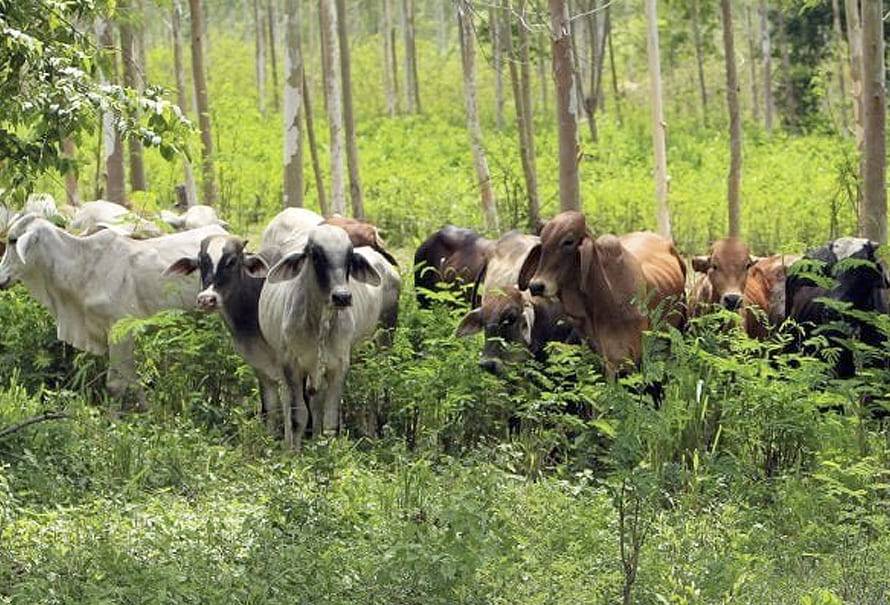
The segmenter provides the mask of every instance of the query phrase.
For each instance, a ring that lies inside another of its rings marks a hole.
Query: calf
[[[37,300],[47,308],[56,321],[58,338],[81,350],[101,355],[111,352],[107,387],[113,395],[120,396],[135,381],[135,372],[132,366],[133,344],[130,339],[112,343],[108,338],[115,323],[125,317],[147,318],[164,309],[189,309],[197,293],[197,286],[189,280],[165,278],[162,274],[167,266],[181,256],[195,254],[202,240],[209,235],[224,232],[219,226],[139,242],[105,230],[88,237],[77,237],[34,215],[25,215],[14,222],[9,232],[9,244],[0,264],[0,290],[20,281]]]
[[[422,243],[415,253],[414,262],[415,287],[417,291],[417,299],[421,308],[428,308],[433,301],[423,290],[433,292],[440,289],[440,284],[450,287],[472,284],[486,262],[487,255],[494,246],[494,242],[471,230],[448,225],[435,232]],[[466,292],[465,297],[468,301],[472,296]]]
[[[216,211],[213,207],[205,205],[196,205],[190,207],[181,215],[177,215],[173,212],[165,211],[160,215],[162,219],[175,229],[180,230],[190,230],[212,225],[219,225],[227,228],[228,224],[224,221],[220,219]]]
[[[824,326],[841,321],[846,322],[863,343],[882,348],[887,337],[867,322],[842,314],[819,299],[826,299],[849,304],[853,311],[888,313],[885,290],[888,286],[885,267],[875,254],[880,244],[863,238],[844,237],[835,240],[821,247],[807,252],[803,259],[791,267],[786,283],[786,315],[802,326],[803,334],[791,345],[799,350],[805,338],[816,332],[817,328],[831,340],[841,340],[847,337],[842,330]],[[834,367],[834,374],[839,378],[849,378],[855,375],[855,366],[852,351],[843,345]],[[809,276],[807,272],[815,274],[816,280]],[[831,285],[825,284],[823,280],[831,280]]]
[[[312,228],[302,242],[285,254],[270,270],[259,300],[259,321],[262,334],[274,351],[280,363],[288,398],[284,406],[285,441],[292,447],[298,448],[308,420],[303,384],[312,414],[313,436],[338,429],[340,399],[353,345],[371,335],[380,323],[386,328],[393,328],[397,319],[400,276],[379,253],[366,247],[355,250],[344,230],[328,225],[320,225]],[[292,410],[296,415],[295,430],[292,424]]]
[[[394,257],[386,250],[385,245],[376,227],[369,223],[355,219],[335,215],[326,219],[324,223],[342,228],[346,231],[355,247],[367,246],[374,249],[390,262],[393,266],[398,267],[398,263]]]
[[[725,238],[714,243],[709,256],[692,258],[692,266],[695,271],[702,274],[696,281],[690,293],[690,310],[693,315],[699,315],[706,311],[709,305],[720,305],[731,311],[740,311],[745,329],[750,337],[765,338],[773,327],[780,325],[784,318],[784,292],[786,268],[799,257],[777,255],[761,258],[752,257],[747,245],[737,238]]]
[[[532,296],[527,292],[522,292],[516,287],[521,267],[531,249],[539,243],[539,237],[512,232],[499,239],[495,244],[476,281],[473,299],[474,308],[464,316],[457,328],[457,336],[465,336],[484,331],[485,343],[479,366],[494,374],[502,373],[505,361],[522,361],[530,354],[541,361],[544,356],[544,348],[548,342],[568,342],[577,337],[558,300],[548,299]],[[481,284],[482,289],[481,302],[477,302],[475,294]],[[508,344],[518,344],[525,348],[508,350]]]
[[[671,325],[679,326],[684,320],[684,303],[685,265],[670,240],[649,232],[639,232],[621,236],[605,235],[595,239],[588,230],[584,216],[578,212],[570,211],[559,214],[545,225],[541,234],[541,242],[530,251],[522,267],[518,281],[520,289],[528,289],[533,296],[557,297],[580,334],[604,359],[607,373],[612,377],[625,363],[639,364],[643,332],[650,327],[650,311],[657,308]]]

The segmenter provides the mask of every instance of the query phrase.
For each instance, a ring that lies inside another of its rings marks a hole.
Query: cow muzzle
[[[339,289],[332,292],[331,296],[331,300],[334,306],[338,308],[345,308],[352,305],[352,294],[347,290],[339,290]]]
[[[722,296],[721,301],[722,305],[728,310],[735,311],[739,309],[742,303],[743,298],[741,294],[733,293],[727,293]]]
[[[210,312],[217,310],[220,305],[219,295],[215,292],[211,291],[203,291],[197,295],[197,308],[203,311]]]
[[[503,375],[504,370],[504,365],[502,361],[496,358],[489,357],[485,357],[480,360],[479,365],[481,369],[490,374],[497,376]]]
[[[534,280],[529,283],[529,291],[531,295],[536,296],[543,296],[545,293],[546,287],[543,281],[538,280]]]

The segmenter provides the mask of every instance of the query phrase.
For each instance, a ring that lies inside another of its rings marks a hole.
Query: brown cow
[[[370,223],[338,215],[335,215],[325,219],[324,224],[336,226],[341,228],[346,231],[354,247],[368,246],[373,248],[383,256],[393,267],[398,267],[398,263],[391,253],[386,250],[384,242],[380,236],[377,227]]]
[[[584,216],[580,212],[570,211],[559,214],[546,224],[541,233],[541,243],[530,252],[520,272],[519,287],[536,296],[558,297],[577,330],[604,359],[607,373],[612,377],[627,362],[638,364],[641,356],[643,330],[650,328],[650,311],[658,307],[665,320],[676,326],[683,322],[685,297],[685,265],[670,240],[650,232],[637,232],[622,236],[604,235],[595,239],[588,230]]]
[[[731,311],[739,310],[743,318],[745,329],[749,336],[756,338],[766,338],[771,328],[780,324],[784,319],[784,290],[786,270],[798,257],[777,255],[761,258],[752,257],[747,244],[736,238],[725,238],[713,243],[710,256],[693,258],[692,264],[694,271],[705,274],[697,279],[690,292],[690,307],[693,315],[701,315],[709,305],[720,305]]]
[[[422,290],[435,291],[440,289],[440,285],[457,286],[472,284],[485,265],[488,255],[495,245],[493,241],[483,237],[473,230],[448,225],[431,234],[417,249],[414,259],[415,285],[419,305],[423,308],[429,307],[431,300]],[[464,298],[471,302],[471,294],[465,291]]]

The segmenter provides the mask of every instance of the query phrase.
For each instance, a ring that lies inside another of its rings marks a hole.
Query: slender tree
[[[559,153],[559,179],[560,205],[562,210],[580,210],[580,188],[578,164],[577,118],[573,96],[574,72],[568,9],[565,0],[549,0],[551,35],[552,69],[555,82],[558,129]]]
[[[533,196],[530,200],[529,213],[529,219],[532,225],[536,226],[540,224],[540,216],[539,199],[537,189],[536,162],[536,154],[532,92],[532,84],[530,52],[530,38],[528,28],[522,25],[518,29],[520,85],[524,110],[526,117],[524,121],[526,133],[528,160],[534,179]],[[526,22],[528,0],[518,0],[519,14],[523,24]]]
[[[448,42],[448,23],[446,7],[446,3],[450,5],[450,0],[433,0],[436,24],[436,33],[437,51],[440,56],[447,52]]]
[[[68,204],[72,206],[80,206],[80,198],[78,188],[77,149],[74,140],[70,137],[65,137],[62,141],[62,149],[65,159],[69,161],[70,165],[64,174],[65,180],[66,199]]]
[[[275,2],[272,0],[267,0],[266,11],[268,22],[268,35],[267,44],[269,51],[271,62],[271,71],[273,86],[273,107],[276,112],[279,107],[279,86],[277,64],[277,48],[276,23]]]
[[[402,17],[404,40],[406,83],[407,107],[409,113],[421,113],[421,106],[419,90],[416,44],[414,0],[402,0]]]
[[[392,0],[383,0],[383,30],[382,34],[383,40],[384,64],[384,84],[388,114],[392,117],[399,111],[398,66],[396,54],[396,32],[393,20],[392,7]]]
[[[177,103],[183,114],[188,114],[189,110],[187,99],[186,81],[185,77],[181,33],[181,9],[180,0],[173,0],[171,19],[174,55],[174,74],[177,91]],[[197,190],[190,160],[186,156],[183,161],[186,197],[189,206],[197,205]]]
[[[540,109],[543,115],[547,115],[549,111],[548,106],[548,90],[550,85],[550,81],[547,75],[545,48],[547,48],[547,42],[544,32],[538,34],[537,68],[540,85]]]
[[[189,0],[191,24],[192,67],[195,96],[202,142],[202,163],[204,204],[215,205],[217,201],[213,160],[213,143],[210,114],[209,99],[205,75],[203,38],[204,32],[201,0]]]
[[[707,120],[708,110],[708,104],[707,89],[705,81],[703,51],[703,45],[701,33],[700,12],[699,0],[692,0],[692,4],[691,11],[693,38],[696,57],[697,69],[703,117]]]
[[[121,57],[123,70],[123,81],[125,86],[138,91],[142,91],[142,81],[132,21],[134,17],[131,4],[126,0],[119,0],[118,4],[119,18],[118,22],[121,42]],[[131,191],[145,191],[146,185],[142,143],[138,136],[134,135],[128,138]]]
[[[474,167],[480,191],[482,209],[487,229],[497,232],[498,220],[496,204],[483,142],[483,137],[478,114],[476,82],[475,51],[476,38],[472,18],[472,8],[467,0],[457,0],[457,10],[467,122]]]
[[[105,200],[127,205],[125,178],[123,143],[117,124],[117,118],[112,111],[105,111],[102,115],[102,144],[106,175]],[[98,42],[106,54],[106,60],[100,72],[101,81],[113,83],[118,81],[117,58],[113,29],[110,22],[100,17],[96,22],[96,33]]]
[[[767,133],[771,133],[773,126],[773,110],[774,106],[772,84],[771,45],[769,26],[769,6],[767,0],[761,0],[759,8],[762,52],[763,68],[764,108],[764,125]]]
[[[607,25],[606,32],[608,43],[610,62],[610,68],[612,79],[613,96],[615,100],[615,104],[616,116],[619,123],[622,122],[621,101],[621,96],[619,88],[614,51],[612,41],[611,28],[610,5],[605,8],[606,13]]]
[[[862,37],[862,58],[864,129],[864,150],[863,199],[859,229],[862,236],[883,244],[887,244],[886,157],[885,128],[886,115],[884,41],[882,0],[861,0]]]
[[[504,19],[500,18],[498,7],[493,3],[489,8],[489,25],[491,34],[492,52],[492,58],[495,75],[495,108],[496,130],[502,130],[504,126],[504,102],[502,59],[502,22]]]
[[[758,81],[757,70],[758,60],[755,28],[752,22],[752,10],[750,2],[745,4],[747,36],[748,40],[750,79],[750,84],[752,104],[751,106],[752,118],[756,121],[760,121],[760,99],[758,87]]]
[[[258,108],[260,112],[264,114],[266,110],[266,69],[265,46],[264,23],[260,4],[260,0],[253,0],[253,7],[255,30],[255,66],[257,89]]]
[[[323,72],[327,114],[330,135],[329,140],[331,184],[331,213],[346,215],[343,147],[344,149],[344,134],[341,84],[337,72],[340,65],[340,55],[338,42],[337,15],[335,0],[319,0]]]
[[[782,77],[785,95],[784,96],[787,121],[796,126],[798,119],[797,97],[791,68],[790,49],[787,40],[786,26],[784,9],[780,7],[776,12],[777,18],[777,45],[781,59],[782,73]]]
[[[585,95],[583,70],[581,64],[581,56],[578,50],[578,38],[583,39],[581,32],[581,21],[577,19],[570,19],[569,38],[572,56],[573,78],[573,88],[576,99],[576,106],[582,111],[588,119],[588,126],[591,132],[591,140],[596,143],[598,136],[595,116],[596,104],[596,84],[595,80],[591,82],[590,95]],[[569,14],[573,13],[572,5],[570,0],[566,0]]]
[[[303,66],[300,37],[299,0],[285,0],[284,8],[285,14],[285,48],[284,63],[285,75],[283,96],[284,100],[284,168],[284,193],[283,202],[285,207],[303,207],[303,157],[301,115],[303,108],[303,94],[302,90]]]
[[[660,56],[656,0],[645,0],[647,27],[647,49],[649,68],[651,95],[652,134],[655,160],[655,182],[656,212],[658,232],[665,237],[671,237],[671,224],[668,203],[668,184],[666,142],[666,125],[663,114]]]
[[[740,191],[742,157],[741,136],[741,124],[739,104],[739,86],[736,66],[733,29],[731,6],[731,0],[721,0],[721,7],[723,26],[724,50],[726,77],[726,94],[730,131],[730,165],[728,182],[729,237],[739,237],[741,230]]]
[[[838,83],[838,91],[839,107],[842,129],[843,132],[847,132],[849,126],[849,122],[846,101],[845,62],[844,36],[841,24],[841,17],[840,13],[839,0],[832,0],[832,9],[834,37],[836,65],[836,75]]]
[[[346,0],[336,0],[337,10],[337,26],[339,43],[342,86],[343,109],[346,143],[347,161],[350,185],[350,199],[354,218],[364,218],[365,214],[359,167],[359,161],[353,104],[352,88],[351,65],[346,7]]]
[[[859,4],[859,0],[845,0],[845,6],[847,29],[847,35],[850,57],[850,70],[852,93],[852,104],[854,123],[854,133],[860,159],[859,170],[860,181],[864,176],[864,128],[863,91],[863,59],[862,26]],[[861,187],[857,192],[857,203],[861,205],[862,197]]]
[[[594,101],[593,108],[601,111],[605,110],[605,96],[603,90],[603,74],[606,43],[609,38],[609,31],[611,27],[610,12],[610,5],[599,6],[600,17],[590,21],[590,27],[594,29],[595,33],[591,40],[592,46],[595,36],[596,46],[595,50],[591,45],[591,95]],[[591,5],[596,8],[596,2],[594,0]]]
[[[315,134],[311,97],[309,87],[307,83],[306,72],[304,68],[302,76],[302,86],[303,98],[305,109],[304,113],[306,124],[307,139],[310,151],[310,154],[320,211],[323,215],[328,216],[331,211],[328,204]]]

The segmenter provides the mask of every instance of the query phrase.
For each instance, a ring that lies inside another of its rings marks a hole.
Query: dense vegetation
[[[631,585],[636,603],[883,603],[890,594],[890,448],[885,427],[870,411],[887,402],[890,373],[870,368],[851,381],[830,380],[827,368],[836,351],[827,345],[818,359],[783,353],[786,333],[761,344],[726,326],[734,316],[721,314],[697,320],[684,335],[672,330],[648,337],[642,370],[610,385],[602,377],[592,353],[557,346],[545,368],[531,364],[497,380],[476,367],[480,341],[452,336],[461,313],[446,305],[419,311],[406,268],[400,329],[390,350],[367,346],[357,352],[344,403],[350,419],[376,409],[388,420],[382,437],[373,440],[354,433],[309,444],[300,457],[284,451],[255,418],[256,386],[217,318],[172,312],[128,326],[139,334],[139,373],[150,392],[150,412],[120,417],[101,389],[104,361],[57,343],[52,319],[20,288],[0,294],[0,429],[46,411],[65,411],[67,418],[37,424],[0,438],[0,603],[612,603]],[[414,243],[442,223],[481,225],[459,90],[459,57],[420,48],[424,114],[383,118],[378,38],[360,39],[353,52],[362,169],[369,215],[382,229],[407,269]],[[805,132],[765,134],[756,123],[745,124],[744,233],[756,252],[796,250],[855,230],[855,157],[852,143],[817,120]],[[212,32],[210,85],[217,139],[221,210],[238,233],[255,234],[280,205],[281,116],[259,114],[252,93],[251,47],[235,32]],[[620,124],[608,111],[600,120],[600,142],[583,144],[582,193],[585,210],[597,232],[652,228],[651,146],[644,108],[631,95]],[[676,239],[684,252],[699,252],[724,233],[727,144],[721,125],[705,124],[680,103],[669,104],[671,197]],[[525,225],[515,130],[485,132],[504,228]],[[133,196],[136,206],[168,206],[182,167],[151,151],[146,153],[150,190]],[[539,113],[539,170],[545,217],[556,212],[556,142],[553,121]],[[170,51],[160,44],[150,51],[150,80],[171,85]],[[486,124],[492,124],[491,74],[483,70],[480,97]],[[642,386],[666,378],[663,404],[657,408]],[[63,197],[56,177],[45,177],[37,186]],[[83,161],[96,155],[87,137],[78,143]],[[859,359],[889,352],[858,350]],[[887,318],[872,318],[887,331]]]

